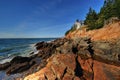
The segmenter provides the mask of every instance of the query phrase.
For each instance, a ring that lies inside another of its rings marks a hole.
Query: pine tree
[[[119,18],[120,20],[120,0],[115,0],[114,2],[114,6],[113,6],[115,14],[115,16]]]
[[[120,18],[120,0],[105,0],[104,3],[104,4],[99,13],[97,15],[96,13],[93,9],[92,11],[92,8],[90,8],[86,18],[85,23],[86,24],[88,25],[89,29],[97,29],[103,27],[104,25],[105,20],[107,20],[111,18],[112,17],[116,17]]]
[[[97,26],[95,26],[96,24],[95,23],[97,19],[97,13],[94,11],[96,10],[94,10],[91,8],[90,8],[88,13],[86,17],[85,24],[88,25],[89,29],[93,29]]]

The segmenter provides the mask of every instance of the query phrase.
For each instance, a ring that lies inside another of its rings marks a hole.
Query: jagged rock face
[[[51,48],[58,47],[62,45],[69,40],[65,38],[59,38],[61,39],[57,39],[53,41],[49,42],[43,42],[45,41],[41,42],[40,42],[35,45],[37,50],[40,50],[46,48]]]
[[[91,54],[89,50],[91,46],[90,47],[91,44],[89,43],[91,43],[89,38],[74,38],[76,39],[72,39],[66,42],[62,45],[61,46],[56,48],[56,53],[67,53],[65,54],[70,53],[84,55],[86,55],[86,57],[91,57],[91,55],[89,54]]]
[[[80,64],[84,64],[84,62],[84,60],[80,60],[80,56],[79,58],[74,54],[59,54],[55,55],[49,58],[48,63],[46,66],[46,67],[35,73],[26,77],[24,80],[37,80],[41,79],[46,80],[44,79],[51,80],[73,80],[82,79],[86,79],[87,76],[89,80],[93,80],[92,79],[92,77],[90,76],[88,76],[93,74],[92,71],[91,67],[92,63],[91,62],[93,61],[89,60],[88,59],[88,63],[85,64],[85,65],[89,67],[89,69],[85,68],[85,66],[81,66]],[[88,72],[84,72],[83,68],[84,69],[87,70],[85,71],[89,70]],[[87,75],[88,73],[90,74],[88,75]],[[89,79],[90,77],[91,79]]]
[[[85,79],[86,80],[93,80],[94,75],[93,68],[93,64],[94,66],[93,61],[91,58],[86,59],[82,59],[79,55],[78,57],[78,63],[80,64],[82,71],[83,69],[82,74],[84,75],[82,75]]]
[[[81,57],[74,54],[57,54],[53,56],[48,59],[48,64],[44,68],[39,71],[28,76],[23,79],[26,80],[120,80],[120,67],[114,66],[115,65],[111,65],[104,63],[102,63],[98,61],[91,59],[93,58],[86,59],[82,59]]]
[[[118,62],[119,64],[120,60],[119,56],[120,54],[120,41],[118,40],[115,42],[110,43],[112,42],[106,42],[108,41],[104,42],[99,41],[93,42],[93,45],[94,55],[102,59],[107,60],[114,62]]]
[[[93,71],[94,69],[94,80],[120,80],[120,66],[116,66],[107,64],[94,60]]]
[[[47,65],[43,68],[37,72],[27,76],[24,80],[40,80],[38,79],[45,80],[81,80],[119,80],[120,78],[119,76],[120,72],[120,66],[115,64],[119,64],[119,56],[113,56],[114,52],[115,53],[119,55],[119,48],[118,50],[120,43],[119,41],[115,43],[105,42],[99,42],[101,41],[95,42],[91,42],[89,38],[75,38],[70,40],[69,40],[64,43],[64,44],[59,47],[57,47],[55,53],[57,53],[51,56],[47,61]]]
[[[4,63],[7,64],[11,64],[9,66],[5,65],[8,66],[6,68],[6,72],[8,75],[11,74],[17,73],[27,70],[33,65],[36,63],[30,60],[33,59],[29,57],[25,57],[17,56],[13,58],[9,63]],[[3,63],[3,65],[4,65],[4,64]]]

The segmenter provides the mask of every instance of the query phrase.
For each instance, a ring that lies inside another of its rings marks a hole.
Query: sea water
[[[35,52],[35,46],[34,45],[39,42],[42,41],[47,41],[45,42],[57,39],[55,38],[20,38],[14,39],[16,38],[12,39],[0,39],[0,64],[7,62],[9,62],[13,57],[18,56],[29,56],[31,52]],[[0,71],[0,80],[8,80],[6,79],[5,78],[6,75],[4,74],[5,73]],[[11,79],[8,77],[10,80],[13,80]]]
[[[35,51],[35,47],[34,46],[37,42],[44,41],[50,41],[56,39],[54,38],[24,38],[26,39],[22,38],[18,38],[20,39],[0,39],[0,63],[5,63],[3,62],[7,61],[15,56],[29,56],[29,52],[30,53]]]

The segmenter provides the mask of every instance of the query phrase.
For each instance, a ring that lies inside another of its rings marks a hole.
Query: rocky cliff
[[[44,68],[41,69],[37,72],[29,75],[24,78],[24,80],[119,80],[120,78],[120,61],[119,57],[120,53],[119,52],[120,47],[120,43],[119,39],[117,43],[111,43],[107,41],[105,42],[95,41],[91,41],[91,39],[89,38],[73,38],[75,39],[70,39],[68,40],[62,45],[56,48],[55,54],[54,54],[49,58],[47,59],[47,63]]]
[[[97,41],[95,40],[99,41],[97,40],[107,40],[107,41],[120,38],[120,34],[119,36],[120,32],[120,21],[118,22],[112,23],[104,26],[103,28],[94,30],[86,31],[86,27],[80,30],[76,30],[74,31],[69,33],[66,37],[68,38],[81,37],[91,37],[91,40]]]
[[[18,73],[22,73],[22,76],[20,76],[17,78],[15,79],[20,80],[120,80],[120,33],[120,22],[116,22],[118,23],[110,24],[106,25],[104,28],[96,30],[90,31],[86,31],[85,29],[81,30],[74,31],[73,33],[70,33],[64,38],[57,39],[53,41],[49,42],[40,42],[35,45],[37,50],[38,50],[38,54],[34,54],[29,57],[22,57],[18,56],[12,59],[13,60],[8,63],[2,64],[0,66],[0,70],[5,70],[7,74],[11,75],[12,74]]]

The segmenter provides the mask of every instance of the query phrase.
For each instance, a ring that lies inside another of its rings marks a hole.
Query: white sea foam
[[[34,54],[38,54],[39,52],[40,51],[36,51],[35,53],[34,51]]]
[[[32,44],[30,44],[31,47],[35,47],[36,43]]]
[[[9,62],[14,58],[5,58],[7,59],[0,60],[0,64],[7,63],[5,62]]]
[[[47,41],[47,43],[49,43],[55,40],[54,38],[53,40]]]

